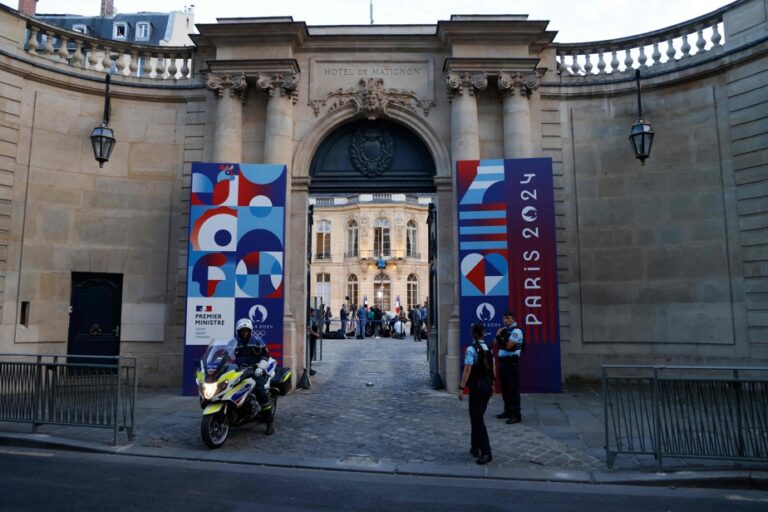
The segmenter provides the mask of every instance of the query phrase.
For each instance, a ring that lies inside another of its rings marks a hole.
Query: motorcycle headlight
[[[218,383],[202,383],[202,393],[204,398],[208,400],[212,398],[216,394],[218,387]]]

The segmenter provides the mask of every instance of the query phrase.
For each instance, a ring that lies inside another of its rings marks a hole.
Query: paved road
[[[109,510],[156,510],[185,512],[219,510],[322,511],[468,511],[534,510],[549,511],[620,510],[627,512],[667,511],[684,512],[717,511],[738,512],[764,511],[768,505],[767,492],[569,484],[545,482],[523,482],[468,478],[447,478],[289,469],[237,464],[78,453],[49,450],[0,447],[0,491],[3,512]]]

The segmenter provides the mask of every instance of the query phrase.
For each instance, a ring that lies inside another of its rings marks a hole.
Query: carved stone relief
[[[369,120],[373,120],[387,114],[389,109],[395,106],[407,109],[414,112],[422,111],[424,115],[428,115],[429,111],[436,103],[432,100],[420,99],[414,91],[403,89],[389,89],[384,87],[384,80],[380,78],[360,79],[357,88],[344,89],[340,88],[327,94],[324,99],[310,101],[315,116],[318,116],[323,108],[328,107],[328,113],[349,105],[354,105],[356,113],[363,112]]]

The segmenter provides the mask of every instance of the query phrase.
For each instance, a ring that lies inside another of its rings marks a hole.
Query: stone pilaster
[[[297,75],[291,72],[286,73],[259,73],[256,83],[258,89],[267,94],[264,158],[264,163],[273,164],[286,164],[288,171],[287,182],[288,186],[285,209],[286,232],[306,223],[304,208],[308,201],[306,188],[300,192],[293,189],[291,171],[294,147],[294,129],[293,106],[297,100]],[[304,283],[303,279],[292,279],[292,276],[301,276],[305,268],[304,250],[296,250],[306,246],[306,236],[302,236],[301,232],[285,238],[284,247],[284,298],[285,304],[284,327],[284,364],[295,369],[294,375],[298,378],[305,363],[304,353],[305,327],[306,323],[304,317],[296,318],[294,312],[303,313],[304,290],[297,290],[295,286],[289,286],[288,283]],[[293,204],[300,210],[294,211]]]
[[[460,160],[476,160],[480,158],[478,113],[476,97],[487,87],[488,82],[486,73],[451,72],[446,75],[446,83],[449,98],[452,102],[451,115],[451,158],[454,172],[456,162]]]
[[[207,88],[213,92],[218,99],[216,114],[213,162],[240,162],[242,158],[242,127],[243,105],[246,98],[247,84],[245,75],[209,74],[207,81]]]
[[[524,75],[518,72],[514,73],[502,71],[498,73],[497,86],[503,97],[503,122],[504,158],[532,158],[532,136],[531,129],[529,99],[534,90],[538,87],[539,77],[536,73]]]
[[[271,74],[266,73],[258,75],[257,88],[268,95],[265,132],[265,144],[264,159],[265,163],[282,163],[291,166],[293,153],[293,106],[296,102],[298,97],[297,88],[297,76],[293,73],[277,73]]]

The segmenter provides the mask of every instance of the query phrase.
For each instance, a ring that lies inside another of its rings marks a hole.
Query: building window
[[[391,224],[387,219],[379,218],[374,223],[374,257],[378,257],[391,256],[390,232]]]
[[[136,41],[148,41],[150,38],[151,28],[149,22],[139,22],[136,26]]]
[[[76,24],[72,26],[72,31],[84,34],[88,34],[88,28],[86,25],[80,24]]]
[[[321,305],[326,306],[330,304],[330,274],[326,273],[321,273],[316,275],[316,291],[315,296],[318,300]]]
[[[416,222],[410,219],[407,224],[406,251],[406,256],[412,258],[418,258],[417,229]]]
[[[318,222],[316,229],[316,260],[327,259],[331,259],[331,222],[326,220],[322,220]]]
[[[113,39],[120,39],[124,40],[127,36],[127,24],[123,22],[113,23]]]
[[[391,282],[389,276],[383,273],[379,273],[374,280],[374,304],[379,307],[383,311],[389,311],[391,308]]]
[[[350,220],[347,226],[347,244],[346,257],[357,257],[359,253],[358,232],[358,223],[354,220]]]
[[[359,305],[359,295],[358,280],[356,274],[350,274],[347,279],[346,294],[349,298],[349,305]]]
[[[419,304],[418,295],[418,277],[414,274],[410,274],[407,278],[407,309],[409,310],[418,305]]]

